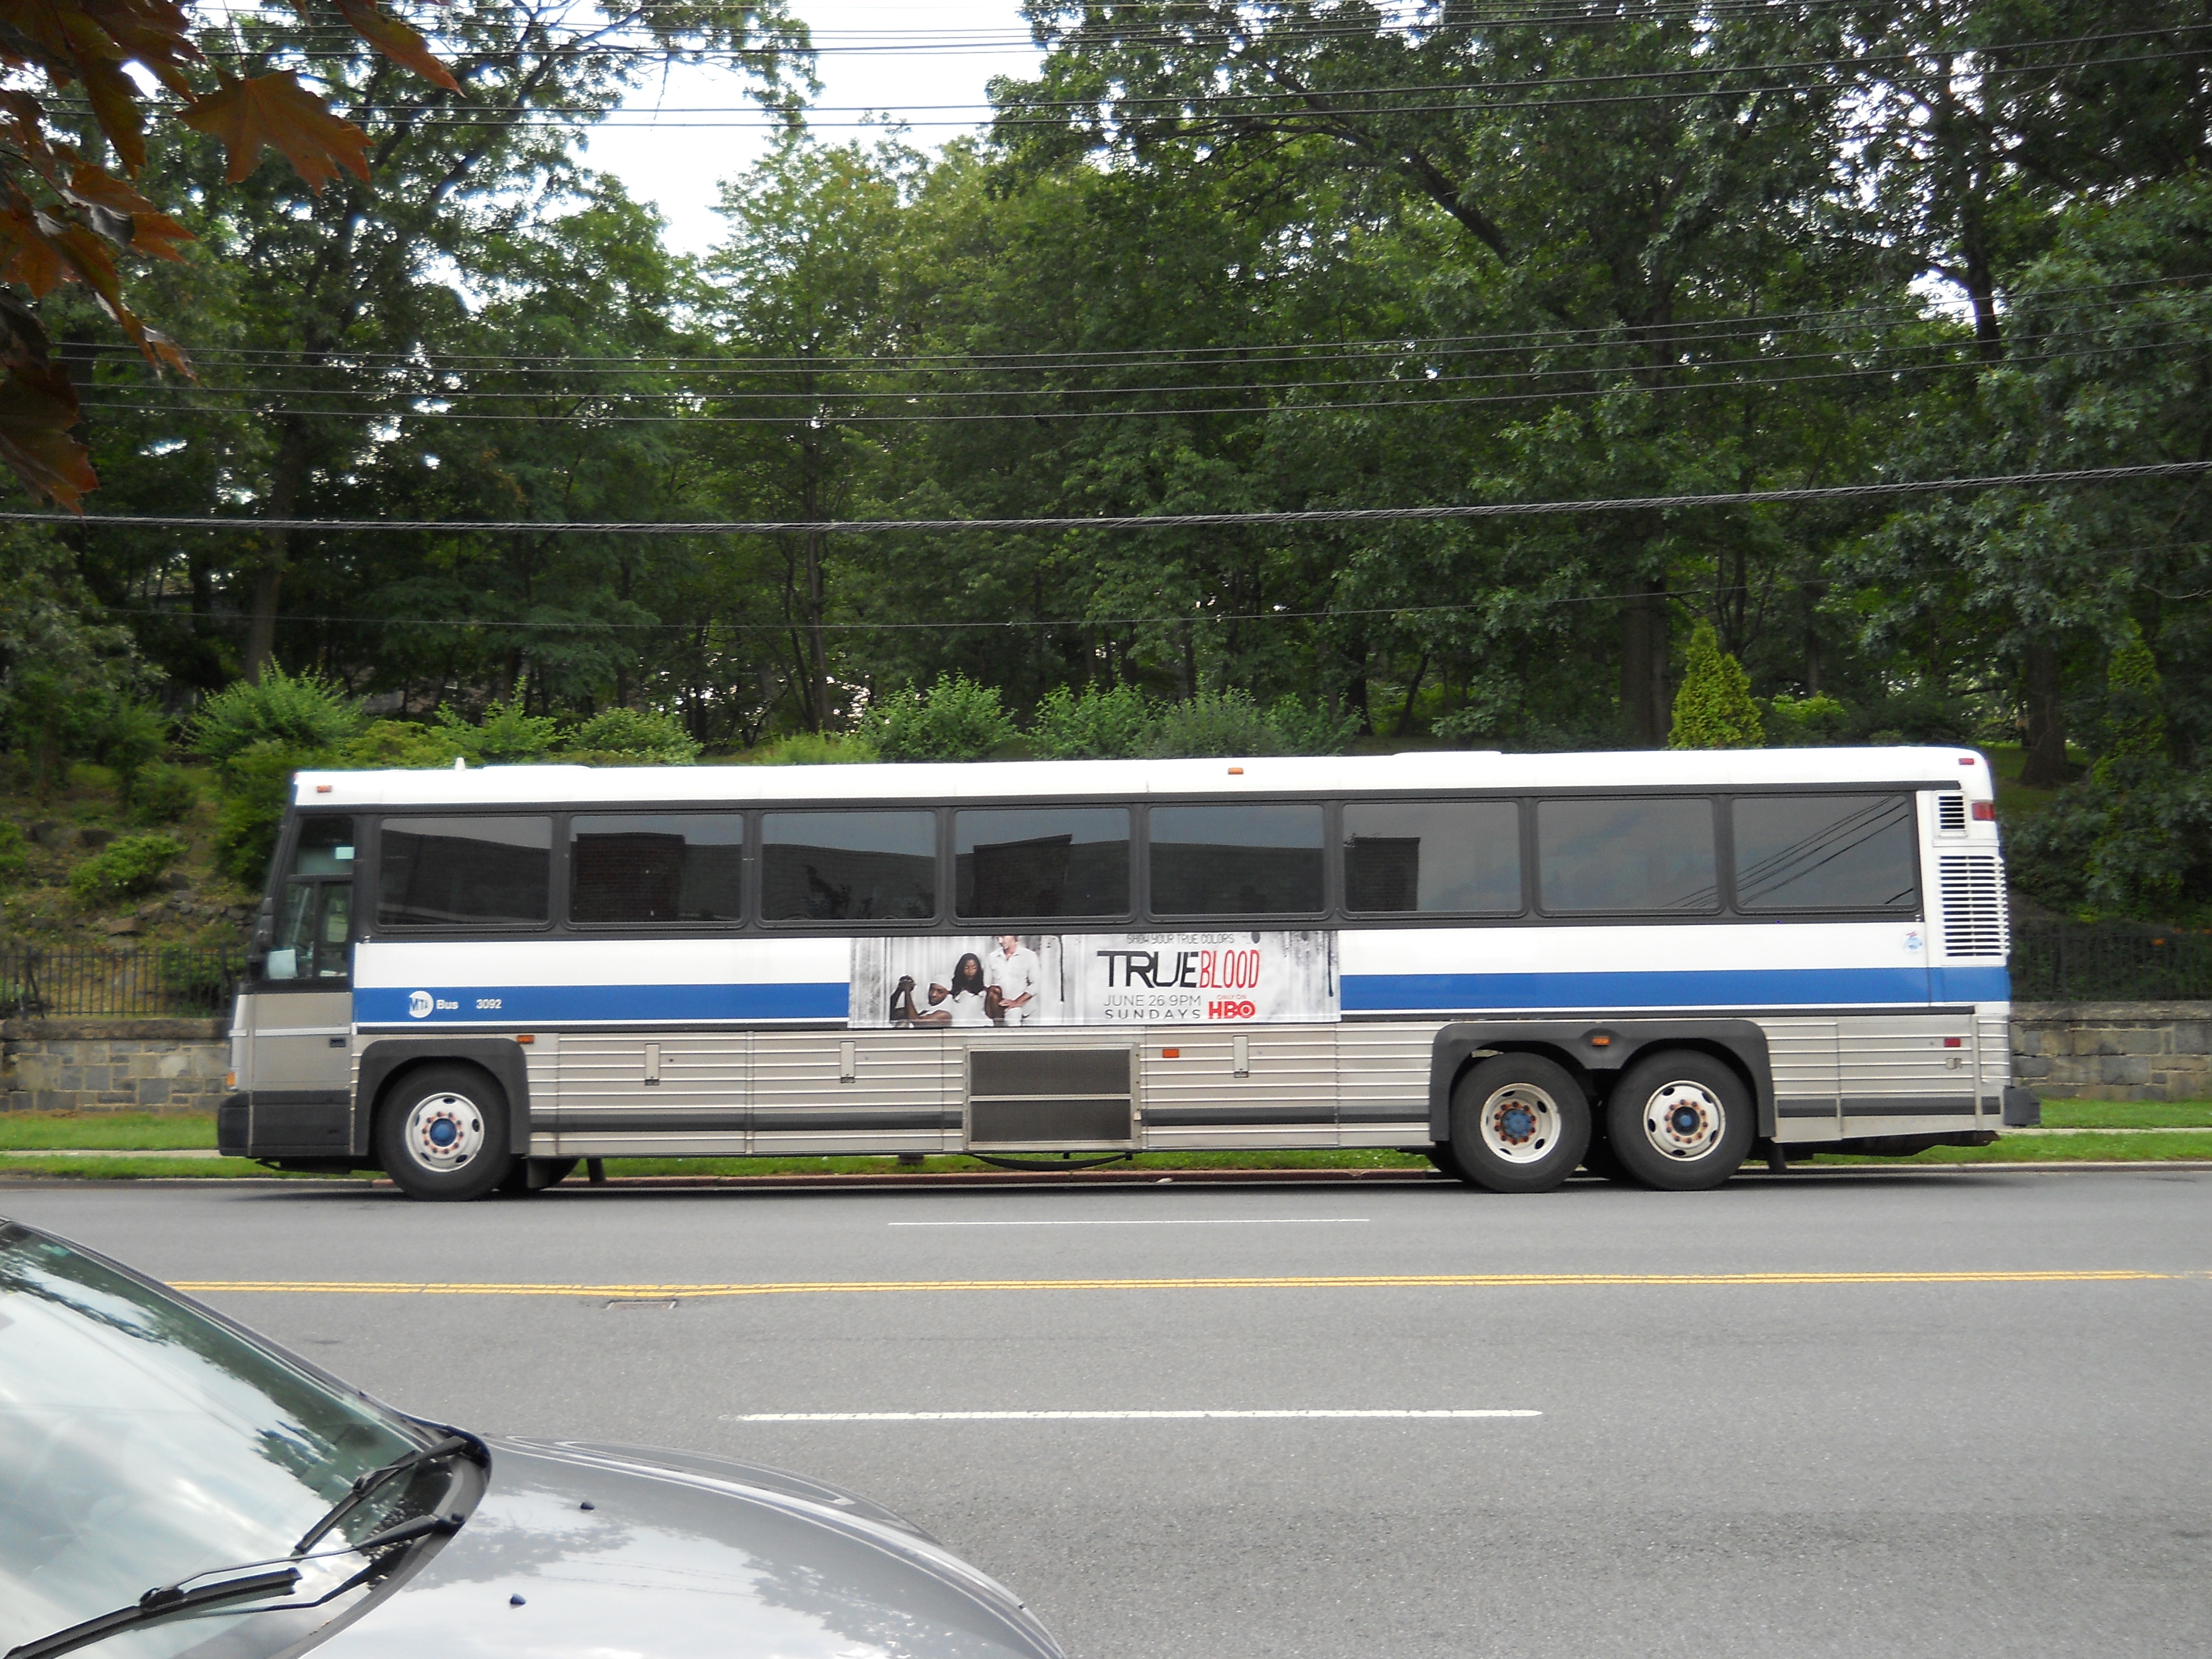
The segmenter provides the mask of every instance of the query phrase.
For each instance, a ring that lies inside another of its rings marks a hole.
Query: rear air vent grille
[[[1942,795],[1938,799],[1938,827],[1942,831],[1963,833],[1967,826],[1967,803],[1963,794],[1954,793]]]
[[[2008,921],[2000,862],[1994,855],[1943,855],[1938,860],[1943,955],[1948,958],[2006,956],[2008,944]]]

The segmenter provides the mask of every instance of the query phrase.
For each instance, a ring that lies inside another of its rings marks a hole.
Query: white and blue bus
[[[1418,1149],[1450,1175],[1499,1192],[1553,1188],[1577,1168],[1672,1190],[1714,1187],[1752,1155],[1984,1143],[2038,1109],[2009,1079],[2006,892],[1987,762],[1972,750],[1934,747],[969,764],[301,773],[287,816],[233,1029],[234,1084],[219,1114],[222,1150],[292,1168],[380,1168],[416,1198],[536,1190],[589,1160],[634,1157],[963,1153],[1060,1166],[1149,1151],[1352,1147]]]

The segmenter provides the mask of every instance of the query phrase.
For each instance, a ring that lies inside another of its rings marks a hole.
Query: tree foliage
[[[393,1],[463,90],[428,83],[349,30],[258,10],[192,33],[210,63],[290,71],[368,136],[375,191],[336,161],[320,191],[277,167],[231,182],[227,145],[176,121],[150,130],[137,188],[197,235],[138,280],[146,314],[190,319],[202,380],[154,382],[82,284],[54,288],[37,309],[82,386],[107,511],[204,512],[216,528],[72,530],[49,587],[82,645],[126,620],[144,671],[101,645],[70,659],[174,717],[273,660],[377,711],[331,750],[364,765],[744,752],[792,760],[1007,752],[1085,755],[1663,744],[1680,706],[1733,741],[2021,743],[2030,782],[2060,793],[2148,699],[2185,783],[2212,751],[2212,491],[2173,477],[1812,501],[1698,504],[1714,494],[2185,462],[2212,453],[2212,205],[2201,9],[2152,0],[2124,18],[2075,0],[1580,10],[1030,0],[1039,72],[996,87],[996,127],[927,154],[896,137],[833,143],[796,125],[723,188],[721,244],[701,261],[670,252],[650,212],[591,166],[578,131],[672,58],[727,58],[744,94],[786,112],[804,79],[804,34],[778,8],[733,0],[618,14],[507,0]],[[2141,785],[2144,830],[2108,838],[2087,789],[2063,799],[2080,907],[2093,855],[2130,874],[2094,905],[2172,909],[2211,896],[2189,855],[2187,787]],[[1477,520],[1093,528],[1095,518],[1635,497],[1676,506]],[[774,521],[776,533],[647,537],[465,526],[654,520]],[[832,534],[832,519],[1073,519],[1055,531]],[[447,522],[441,532],[236,529],[229,515]],[[65,764],[100,741],[74,713],[66,730],[8,736]],[[2107,671],[2132,622],[2157,664],[2155,691]]]
[[[1766,740],[1760,713],[1752,696],[1749,678],[1738,660],[1720,650],[1717,634],[1710,623],[1700,623],[1693,632],[1688,648],[1685,673],[1674,699],[1668,747],[1674,749],[1714,749],[1759,747]]]

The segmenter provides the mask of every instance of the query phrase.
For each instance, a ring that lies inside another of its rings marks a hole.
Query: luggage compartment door
[[[995,1044],[970,1046],[966,1054],[966,1142],[969,1151],[1117,1151],[1133,1148],[1136,1142],[1135,1049],[1127,1045],[1045,1048]]]

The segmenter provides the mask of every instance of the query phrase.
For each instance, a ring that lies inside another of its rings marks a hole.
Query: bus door
[[[352,1013],[350,976],[355,901],[355,822],[350,817],[316,815],[299,818],[281,855],[281,874],[273,887],[249,966],[251,989],[241,1000],[242,1034],[248,1046],[246,1077],[258,1122],[256,1141],[293,1139],[287,1127],[333,1124],[329,1109],[350,1098]]]

